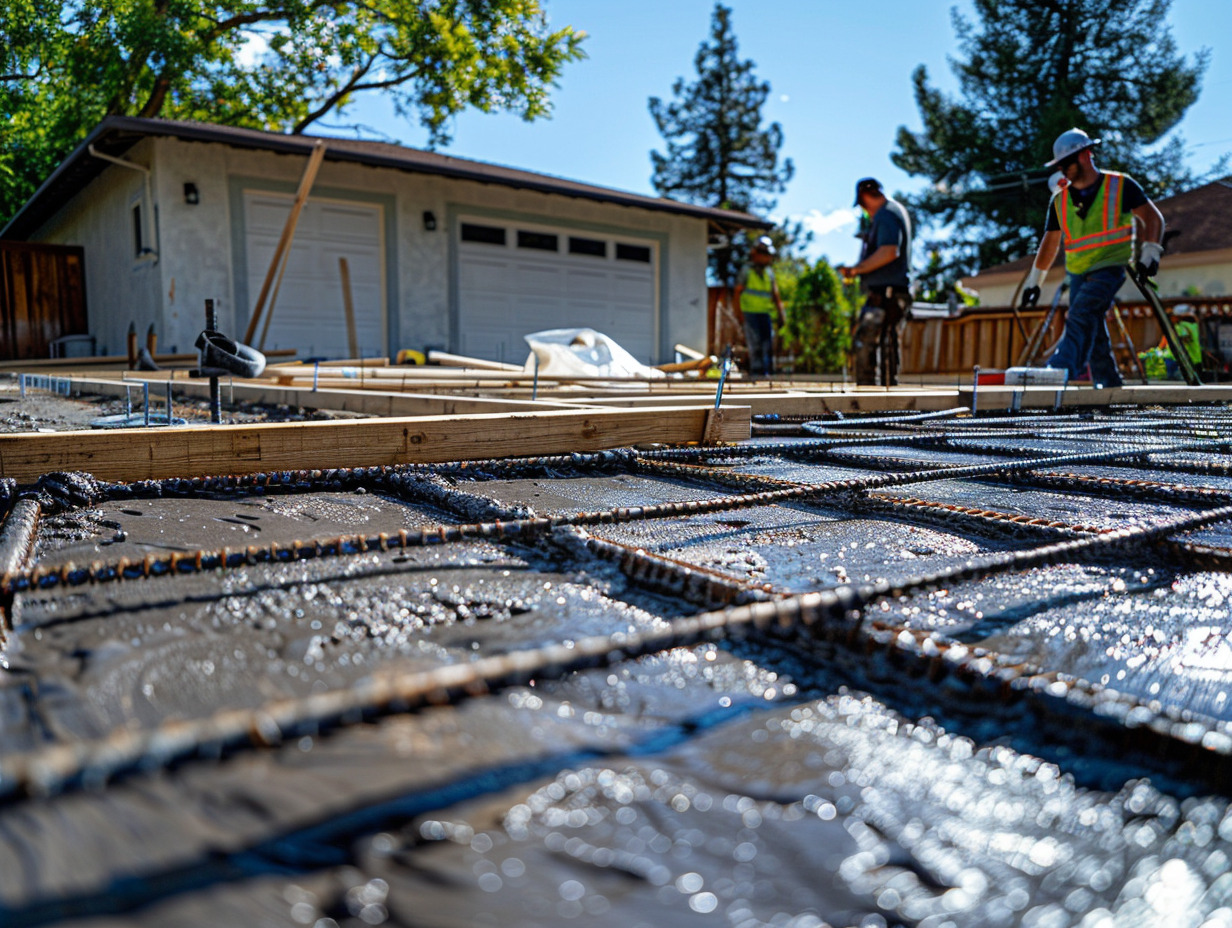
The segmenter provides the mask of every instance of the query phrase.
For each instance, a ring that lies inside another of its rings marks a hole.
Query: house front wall
[[[158,210],[147,202],[145,174],[135,169],[112,167],[105,171],[32,237],[32,241],[83,246],[89,329],[98,354],[123,354],[126,350],[126,337],[130,324],[136,327],[142,341],[151,323],[160,334],[165,334],[161,295],[164,263],[157,246]],[[130,150],[125,157],[134,164],[149,167],[154,156],[154,145],[147,139]],[[134,224],[139,220],[146,254],[138,253]],[[156,171],[150,175],[155,205],[159,200]]]
[[[152,165],[158,256],[133,260],[127,220],[132,204],[142,199],[143,176],[137,171],[111,166],[41,230],[35,239],[85,245],[92,330],[109,351],[121,352],[130,317],[143,332],[151,321],[158,325],[160,350],[188,351],[203,326],[203,300],[216,299],[221,329],[242,337],[265,269],[248,267],[244,206],[246,194],[271,194],[291,198],[307,162],[304,157],[163,138],[144,141],[125,154],[128,160]],[[701,348],[705,343],[705,280],[707,223],[704,219],[474,182],[326,160],[321,166],[309,199],[361,204],[380,210],[384,252],[386,349],[437,347],[457,350],[457,249],[459,216],[475,216],[617,236],[653,243],[657,253],[655,360],[668,360],[677,341]],[[193,184],[199,202],[186,203],[185,184]],[[433,215],[437,228],[426,229],[425,212]],[[345,354],[346,344],[338,344],[333,353]]]

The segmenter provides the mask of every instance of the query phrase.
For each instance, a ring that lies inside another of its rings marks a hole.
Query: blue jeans
[[[1063,335],[1047,365],[1051,368],[1067,370],[1071,380],[1079,378],[1089,363],[1093,383],[1109,387],[1120,387],[1123,382],[1113,357],[1106,319],[1106,314],[1116,293],[1125,281],[1126,271],[1122,266],[1098,268],[1085,274],[1068,274],[1070,301]]]
[[[770,313],[744,313],[744,327],[749,354],[750,374],[773,374],[773,325]]]

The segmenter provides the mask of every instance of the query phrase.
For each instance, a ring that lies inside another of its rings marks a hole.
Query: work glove
[[[1024,287],[1021,298],[1022,309],[1031,308],[1037,305],[1041,292],[1039,284],[1042,276],[1041,270],[1033,265],[1030,270],[1024,282]]]
[[[1163,251],[1162,244],[1153,242],[1144,242],[1141,246],[1137,266],[1138,274],[1145,278],[1152,278],[1158,273],[1160,261]]]

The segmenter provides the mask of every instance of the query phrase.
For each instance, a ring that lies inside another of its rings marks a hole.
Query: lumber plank
[[[265,309],[267,295],[270,299],[259,347],[263,347],[278,290],[286,264],[284,259],[291,247],[301,211],[308,197],[325,154],[325,140],[318,139],[311,153],[281,236],[274,253],[246,331],[243,343],[251,345],[258,324]],[[274,284],[273,296],[269,296],[271,284]]]
[[[585,408],[593,404],[564,403],[549,399],[537,401],[442,394],[420,394],[351,389],[325,389],[314,391],[308,387],[286,387],[247,381],[236,381],[233,385],[223,380],[223,397],[243,402],[311,409],[358,413],[377,416],[406,416],[533,412],[554,409],[570,409]],[[167,380],[166,374],[130,372],[123,380],[94,377],[74,377],[73,382],[82,392],[108,396],[124,396],[131,385],[149,381],[153,406],[160,405]],[[177,378],[172,382],[175,395],[208,398],[210,385],[205,380]]]
[[[438,365],[447,367],[502,371],[517,373],[525,373],[525,366],[453,354],[436,350],[429,350],[426,355],[429,365]]]
[[[52,471],[87,471],[101,479],[118,481],[251,473],[264,471],[442,462],[495,457],[590,452],[646,443],[677,443],[702,440],[709,410],[699,406],[636,410],[547,411],[532,414],[410,417],[289,423],[267,423],[0,435],[0,476],[28,483]],[[718,438],[727,443],[751,437],[749,407],[725,406]]]
[[[1062,406],[1069,407],[1105,406],[1112,404],[1155,405],[1182,405],[1206,403],[1232,402],[1232,385],[1205,385],[1192,387],[1179,382],[1173,383],[1130,384],[1119,388],[1096,389],[1088,386],[1070,386],[1064,392]],[[979,410],[1010,408],[1015,391],[1021,393],[1020,406],[1035,408],[1054,406],[1057,387],[1033,386],[1024,388],[996,385],[984,385],[978,389]],[[958,390],[959,405],[971,405],[972,387],[968,385]]]

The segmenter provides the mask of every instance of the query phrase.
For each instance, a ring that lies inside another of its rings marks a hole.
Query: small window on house
[[[607,247],[605,241],[586,238],[569,237],[569,253],[607,258]]]
[[[461,241],[504,246],[506,243],[506,232],[504,228],[468,223],[461,223]]]
[[[517,247],[522,248],[556,252],[559,250],[559,237],[555,234],[522,230],[518,230],[517,235]]]
[[[651,263],[651,248],[646,246],[642,246],[623,243],[616,243],[616,260],[634,261],[644,263]]]
[[[133,236],[134,255],[139,258],[144,252],[143,236],[141,212],[141,204],[139,203],[133,206],[131,211]]]

